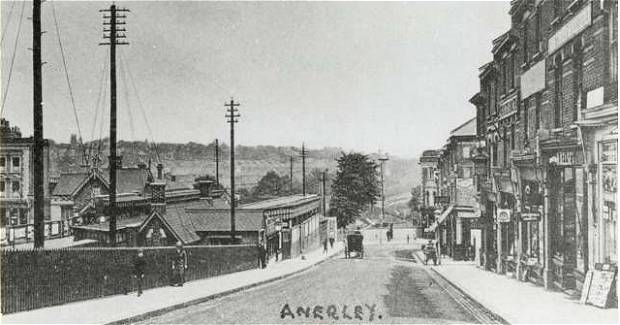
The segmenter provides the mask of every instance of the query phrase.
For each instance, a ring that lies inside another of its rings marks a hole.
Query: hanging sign
[[[510,222],[511,218],[511,210],[509,209],[498,209],[497,212],[497,218],[498,222]]]

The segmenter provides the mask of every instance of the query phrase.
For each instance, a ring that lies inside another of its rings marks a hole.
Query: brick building
[[[34,142],[33,137],[23,138],[19,127],[11,127],[9,121],[1,118],[0,127],[0,226],[0,240],[4,243],[15,243],[15,241],[29,241],[34,239],[34,216],[33,212],[34,196],[34,184],[32,167],[34,160],[32,153]],[[59,235],[60,231],[58,220],[51,218],[49,200],[50,194],[49,187],[45,186],[44,192],[45,202],[44,210],[45,220],[45,233],[46,237]],[[44,174],[44,184],[49,184],[49,143],[45,139],[43,152]]]
[[[479,68],[480,90],[469,101],[476,107],[477,143],[472,154],[476,171],[475,184],[482,238],[480,265],[490,270],[523,280],[526,273],[529,281],[575,294],[581,289],[586,273],[597,263],[617,264],[617,99],[617,1],[512,0],[510,9],[511,29],[492,41],[493,60]]]

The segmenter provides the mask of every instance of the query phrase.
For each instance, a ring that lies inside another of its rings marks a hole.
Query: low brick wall
[[[38,250],[2,250],[0,263],[1,267],[1,312],[5,314],[111,295],[128,293],[137,289],[133,273],[133,262],[137,254],[137,248],[71,248],[72,249]],[[229,246],[186,246],[189,263],[186,280],[191,281],[251,269],[257,267],[257,248],[253,245],[233,245]],[[144,249],[144,256],[147,264],[143,284],[145,289],[170,285],[171,265],[175,247],[157,247]]]

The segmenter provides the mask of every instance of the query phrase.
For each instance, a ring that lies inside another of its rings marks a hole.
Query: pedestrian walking
[[[173,277],[172,286],[183,286],[185,279],[185,273],[188,267],[188,261],[187,254],[182,244],[179,240],[176,245],[176,250],[172,262],[172,269]]]
[[[258,256],[258,260],[259,268],[260,268],[264,269],[266,266],[266,250],[262,242],[262,241],[259,240],[257,243]]]
[[[324,248],[323,252],[324,254],[327,253],[328,249],[328,240],[326,237],[323,242],[323,246]]]
[[[407,243],[408,245],[410,242],[410,237],[408,233],[406,237]]]
[[[141,296],[143,292],[142,293],[142,288],[145,268],[146,266],[146,262],[144,258],[143,248],[138,249],[138,254],[137,256],[134,260],[134,277],[136,278],[137,284],[137,296]]]
[[[334,244],[335,240],[335,238],[331,235],[330,234],[329,241],[330,245],[330,249],[333,249]]]
[[[349,258],[350,256],[348,248],[348,244],[346,236],[343,236],[343,242],[344,246],[345,258]]]

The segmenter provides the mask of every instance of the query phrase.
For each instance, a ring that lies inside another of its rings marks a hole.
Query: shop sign
[[[441,204],[449,204],[450,202],[450,197],[448,196],[436,196],[435,199],[435,201]]]
[[[509,209],[498,209],[497,212],[497,218],[498,222],[510,222],[511,218],[511,210]]]
[[[554,164],[558,166],[567,166],[582,165],[582,157],[574,151],[559,151],[553,156],[549,157],[549,163]]]
[[[530,207],[528,206],[523,208],[525,210],[520,213],[520,220],[524,222],[538,222],[540,219],[542,214],[540,210],[541,210],[542,207]]]

